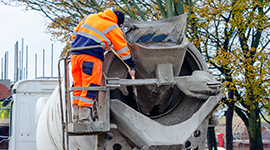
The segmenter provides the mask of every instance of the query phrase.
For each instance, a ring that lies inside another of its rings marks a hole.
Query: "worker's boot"
[[[73,105],[73,122],[78,122],[79,108],[79,106],[77,105]]]
[[[92,108],[90,107],[79,107],[79,122],[93,122],[92,115]]]

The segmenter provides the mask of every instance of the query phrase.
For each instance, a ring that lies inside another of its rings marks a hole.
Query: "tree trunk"
[[[232,123],[234,111],[234,107],[235,101],[231,100],[233,101],[229,102],[227,111],[226,116],[226,149],[229,150],[233,150],[233,138]],[[231,89],[229,92],[229,98],[232,99],[233,99],[233,92]]]
[[[217,145],[215,133],[215,127],[208,127],[207,138],[208,149],[211,150],[217,150]]]
[[[262,134],[261,131],[261,123],[259,113],[259,111],[255,108],[256,109],[251,109],[250,112],[250,116],[248,122],[249,120],[249,130],[248,128],[249,133],[249,137],[250,141],[249,140],[250,146],[250,150],[263,150]]]

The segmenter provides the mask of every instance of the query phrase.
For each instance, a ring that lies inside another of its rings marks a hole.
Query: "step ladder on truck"
[[[69,50],[64,58],[60,59],[58,64],[59,70],[59,83],[60,101],[62,114],[62,123],[63,131],[62,129],[63,143],[63,150],[69,150],[69,137],[71,136],[92,135],[96,135],[102,132],[106,132],[110,131],[110,128],[116,128],[116,125],[110,124],[109,103],[110,96],[109,91],[110,89],[104,83],[105,78],[103,74],[101,87],[70,87],[70,74],[69,70],[70,57],[70,53],[77,50],[97,48],[104,48],[100,45],[95,46],[89,46],[81,48],[74,48]],[[94,122],[73,122],[72,118],[71,97],[71,93],[77,90],[99,91],[98,98],[96,102],[95,101],[95,106],[98,116]],[[60,70],[60,65],[61,61],[64,61],[64,86],[61,86],[62,83],[60,75],[61,75]],[[62,95],[63,89],[60,87],[64,87],[64,95]]]

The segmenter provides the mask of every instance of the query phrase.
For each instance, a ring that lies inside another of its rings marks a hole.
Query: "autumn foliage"
[[[269,113],[269,92],[270,58],[269,54],[270,30],[270,11],[269,1],[257,0],[206,0],[195,3],[191,19],[189,31],[189,35],[193,42],[205,57],[213,70],[217,78],[223,83],[224,87],[223,92],[225,96],[224,103],[227,104],[234,103],[233,108],[244,122],[248,130],[250,139],[250,149],[262,149],[260,125],[261,127],[260,117],[262,109],[266,109]]]

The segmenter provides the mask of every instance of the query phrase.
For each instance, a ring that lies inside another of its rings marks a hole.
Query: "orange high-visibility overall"
[[[85,87],[96,86],[100,86],[102,70],[102,61],[94,56],[83,54],[79,55],[72,55],[71,58],[72,69],[73,81],[74,87]],[[92,106],[95,99],[98,93],[98,91],[88,91],[85,90],[81,91],[74,91],[73,96],[73,105],[77,105],[81,107],[83,107]]]
[[[108,9],[103,12],[96,14],[90,15],[83,19],[75,29],[72,38],[72,48],[82,47],[96,45],[103,45],[103,48],[86,49],[72,52],[71,61],[74,87],[83,87],[100,86],[102,70],[102,62],[104,59],[104,51],[109,47],[113,46],[119,56],[129,65],[131,69],[134,69],[135,65],[131,57],[129,48],[125,39],[123,33],[117,24],[118,19],[114,12]],[[73,105],[77,105],[81,107],[85,107],[92,106],[94,101],[98,95],[98,91],[73,91]]]

